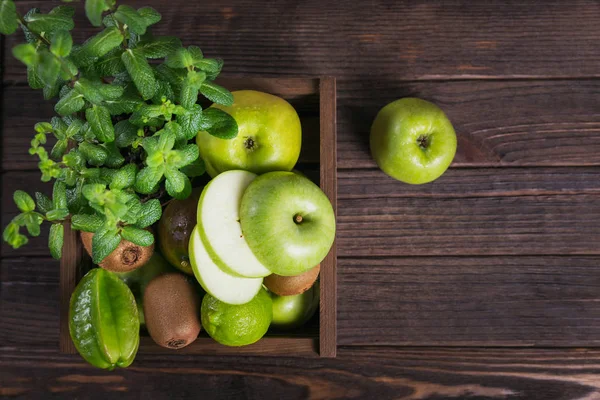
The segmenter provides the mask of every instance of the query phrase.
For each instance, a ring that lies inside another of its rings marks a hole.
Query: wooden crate
[[[297,168],[318,184],[330,199],[335,211],[337,194],[336,165],[336,78],[249,78],[225,77],[218,82],[230,90],[252,89],[270,93],[285,98],[295,107],[300,116],[303,132],[302,152]],[[218,344],[204,333],[192,344],[182,349],[177,350],[165,349],[155,344],[149,336],[142,336],[138,353],[225,354],[239,355],[243,354],[264,355],[309,356],[336,357],[336,249],[335,244],[321,265],[320,280],[320,311],[318,316],[297,331],[285,333],[270,332],[255,344],[243,347],[229,347]],[[78,233],[66,226],[60,277],[61,306],[60,311],[60,350],[64,353],[77,353],[70,337],[68,325],[69,299],[79,280],[91,266],[91,261],[83,249]]]

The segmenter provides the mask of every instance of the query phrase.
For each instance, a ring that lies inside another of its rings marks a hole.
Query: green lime
[[[263,287],[259,292],[250,302],[240,305],[232,305],[225,303],[207,293],[202,301],[201,312],[201,318],[202,326],[214,340],[224,345],[231,346],[242,346],[251,344],[259,340],[267,331],[271,323],[273,314],[271,297]]]

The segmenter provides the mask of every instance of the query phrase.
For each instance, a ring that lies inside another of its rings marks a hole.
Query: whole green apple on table
[[[42,223],[50,223],[49,249],[54,258],[61,258],[65,223],[80,232],[86,249],[96,266],[82,278],[71,297],[69,320],[70,336],[83,359],[104,370],[131,365],[137,352],[141,326],[159,346],[178,349],[195,341],[202,327],[216,341],[227,346],[243,346],[257,342],[271,329],[294,329],[308,322],[319,308],[319,267],[335,240],[336,221],[333,206],[321,189],[298,171],[289,172],[297,165],[302,143],[302,127],[297,112],[285,99],[249,89],[232,93],[214,82],[224,64],[220,59],[206,58],[197,46],[183,47],[178,37],[155,37],[149,31],[162,18],[156,10],[146,7],[136,9],[107,0],[86,0],[86,16],[100,31],[81,45],[72,43],[73,8],[59,5],[46,14],[34,9],[20,15],[13,0],[1,0],[0,34],[13,34],[20,25],[27,41],[14,47],[12,54],[26,65],[31,88],[43,90],[46,99],[56,98],[56,118],[37,124],[29,153],[39,158],[43,181],[54,180],[52,198],[37,192],[34,199],[24,191],[15,191],[14,201],[21,212],[4,229],[3,239],[16,248],[28,243],[20,228],[37,237]],[[409,97],[386,105],[377,115],[371,130],[370,144],[373,157],[383,172],[405,183],[420,184],[438,179],[452,162],[457,146],[455,131],[443,111],[430,102]],[[49,154],[45,148],[48,134],[58,139]],[[200,94],[215,104],[204,110],[199,104]],[[206,172],[212,179],[201,188],[199,178]],[[159,243],[155,252],[155,231]]]

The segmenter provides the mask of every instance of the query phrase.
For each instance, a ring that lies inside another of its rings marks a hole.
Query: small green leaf
[[[106,107],[94,105],[94,106],[86,110],[86,119],[90,126],[93,132],[100,141],[105,142],[112,142],[115,138],[114,128],[109,111]]]
[[[133,80],[136,87],[145,101],[152,98],[158,87],[152,69],[143,55],[137,51],[127,49],[122,55],[122,60],[129,74]]]
[[[179,162],[172,164],[168,164],[176,168],[180,168],[190,164],[197,160],[199,156],[199,152],[197,144],[190,144],[185,146],[181,149],[176,151],[180,157]]]
[[[195,104],[186,113],[178,114],[177,117],[177,122],[181,127],[184,135],[188,140],[193,139],[197,135],[200,130],[201,125],[202,121],[202,110],[201,105]]]
[[[41,80],[44,84],[50,86],[54,84],[58,78],[61,71],[61,64],[60,60],[56,58],[53,54],[47,51],[40,51],[39,56],[38,73]]]
[[[7,35],[13,34],[16,30],[18,26],[18,21],[17,16],[16,7],[13,0],[0,0],[0,33]]]
[[[27,68],[27,77],[29,86],[33,89],[41,89],[45,86],[41,80],[38,75],[38,71],[37,64],[33,64],[35,65],[29,66]]]
[[[76,118],[73,118],[69,123],[68,127],[65,133],[67,138],[72,138],[80,132],[80,130],[83,128],[84,122]],[[62,119],[64,120],[66,117]]]
[[[129,147],[138,137],[137,133],[138,129],[135,125],[131,124],[128,120],[124,120],[118,122],[115,126],[115,143],[117,147],[122,148]]]
[[[143,246],[144,247],[152,245],[154,242],[154,237],[151,233],[146,230],[137,228],[133,226],[126,226],[122,228],[121,234],[124,239],[129,241],[139,246]]]
[[[40,192],[35,192],[36,203],[39,210],[44,214],[53,209],[53,205],[52,201],[49,197],[44,194]]]
[[[50,49],[52,53],[59,57],[65,57],[69,55],[71,51],[73,43],[72,36],[68,31],[64,30],[60,30],[55,32],[52,37]]]
[[[158,105],[163,103],[163,99],[169,101],[174,102],[175,98],[175,95],[170,84],[168,82],[161,80],[157,80],[158,88],[155,94],[152,99],[153,103]]]
[[[98,215],[94,214],[76,214],[71,217],[71,222],[73,229],[88,232],[95,232],[100,229],[104,222],[104,219]]]
[[[40,226],[43,222],[43,218],[40,214],[33,212],[24,214],[24,221],[26,228],[28,232],[32,237],[36,237],[40,235]]]
[[[102,145],[106,150],[108,154],[105,162],[105,166],[112,168],[118,168],[122,166],[125,161],[125,159],[113,141],[110,143],[106,143]]]
[[[66,191],[66,187],[64,183],[59,181],[55,181],[53,188],[53,209],[66,209],[67,207]]]
[[[125,67],[121,59],[123,51],[119,48],[115,48],[110,52],[97,61],[94,66],[96,70],[100,76],[113,76],[122,72],[126,71]]]
[[[181,200],[188,198],[192,190],[191,183],[188,177],[182,174],[184,178],[184,185],[182,191],[176,191],[173,185],[173,181],[167,180],[165,184],[165,187],[169,195],[176,199]]]
[[[195,161],[179,170],[189,177],[195,177],[202,176],[206,171],[205,164],[203,160],[199,157],[195,160]]]
[[[105,0],[86,0],[85,9],[86,15],[92,25],[97,26],[95,27],[101,26],[102,22],[102,13],[109,9],[106,4]]]
[[[145,228],[152,225],[160,219],[162,215],[162,208],[158,199],[153,199],[141,204],[141,211],[139,215],[137,221],[136,226],[140,228]]]
[[[136,177],[135,188],[136,191],[142,194],[150,194],[156,189],[158,184],[162,178],[164,169],[162,168],[158,168],[146,167],[139,172]]]
[[[206,75],[204,72],[200,71],[189,71],[186,80],[184,81],[184,85],[190,85],[197,89],[200,89],[206,79]]]
[[[30,30],[39,34],[43,32],[49,33],[61,30],[71,31],[74,27],[74,22],[71,16],[67,15],[64,13],[51,13],[47,14],[34,13],[24,17],[25,21],[27,22],[27,26]]]
[[[231,106],[234,100],[232,94],[226,89],[212,82],[207,81],[202,84],[200,88],[200,92],[207,98],[215,103],[227,106]]]
[[[117,10],[114,14],[115,19],[122,23],[127,25],[131,31],[137,34],[141,35],[145,33],[148,25],[146,19],[130,6],[120,5]]]
[[[112,227],[103,227],[95,233],[92,239],[92,261],[96,264],[100,263],[117,248],[122,238],[118,234],[116,228]]]
[[[149,26],[158,23],[161,19],[161,14],[159,13],[154,9],[150,7],[142,7],[137,10],[138,14],[143,17],[147,26]]]
[[[168,67],[177,69],[182,68],[186,68],[191,66],[195,63],[187,48],[178,48],[166,56],[165,63]]]
[[[43,91],[43,96],[45,100],[49,100],[57,96],[58,96],[61,87],[63,86],[64,82],[63,80],[59,78],[53,85],[48,85],[44,86]]]
[[[56,221],[65,219],[69,214],[69,210],[66,208],[59,208],[50,211],[46,213],[46,216],[49,221]]]
[[[101,32],[89,39],[79,48],[72,51],[72,56],[73,60],[78,66],[83,67],[91,65],[99,58],[105,55],[122,44],[123,38],[121,31],[116,27],[108,27]]]
[[[51,151],[51,157],[56,160],[60,160],[65,153],[68,145],[68,140],[66,139],[61,139],[56,142]]]
[[[181,48],[182,44],[179,38],[170,36],[166,36],[162,37],[154,38],[147,42],[142,42],[138,43],[137,49],[142,52],[145,57],[153,59],[162,58],[175,51],[176,49]]]
[[[195,64],[199,62],[203,59],[203,54],[200,48],[196,46],[188,46],[188,51],[192,59],[193,64]]]
[[[161,64],[156,67],[156,73],[157,77],[170,83],[172,87],[180,87],[186,77],[186,71],[177,69],[170,68],[165,64]]]
[[[85,106],[85,102],[81,94],[74,90],[70,90],[67,94],[60,99],[55,106],[55,111],[60,115],[64,116],[72,114],[81,110]]]
[[[166,181],[167,179],[166,185],[169,195],[173,196],[174,194],[182,192],[185,186],[185,181],[187,178],[183,173],[174,168],[167,168],[165,171]]]
[[[50,229],[49,238],[49,247],[52,257],[56,259],[60,259],[62,255],[62,249],[64,242],[64,227],[62,223],[56,223],[51,225]]]
[[[28,66],[32,66],[36,65],[39,59],[38,54],[34,45],[28,43],[26,44],[20,44],[14,47],[12,50],[14,57]]]
[[[219,109],[211,107],[203,111],[201,129],[216,137],[223,139],[231,139],[236,137],[238,133],[238,125],[234,118],[227,113]]]
[[[207,74],[218,74],[221,70],[223,64],[222,60],[205,58],[196,63],[195,62],[195,67],[203,71]]]
[[[18,190],[14,192],[13,198],[17,206],[22,212],[27,212],[35,210],[35,203],[31,196],[22,190]]]
[[[79,146],[79,150],[86,159],[89,164],[96,166],[100,166],[104,164],[108,155],[108,153],[106,149],[98,145],[86,142],[82,142]]]
[[[179,101],[182,107],[188,109],[192,109],[195,105],[198,99],[198,89],[188,82],[187,77],[181,88]]]
[[[110,189],[125,189],[130,187],[134,185],[137,172],[137,166],[134,164],[128,164],[117,171],[113,176],[110,185]]]
[[[104,103],[105,106],[109,111],[111,115],[117,115],[133,113],[138,107],[143,104],[143,100],[136,94],[125,92],[121,98],[114,100],[106,100]]]
[[[80,78],[73,86],[74,90],[83,95],[86,100],[93,104],[99,105],[104,99],[99,90],[100,84],[99,82],[91,81],[85,78]]]
[[[49,13],[49,15],[55,16],[59,16],[68,18],[72,18],[75,14],[75,10],[73,7],[69,6],[61,6],[63,5],[53,8]]]

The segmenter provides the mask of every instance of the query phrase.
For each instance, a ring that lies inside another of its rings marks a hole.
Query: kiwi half
[[[183,348],[193,342],[197,337],[201,329],[201,325],[199,317],[200,311],[200,297],[196,289],[185,276],[179,273],[169,273],[154,278],[148,285],[143,294],[143,305],[146,327],[153,340],[159,345],[166,348],[175,349]]]
[[[315,267],[299,275],[293,276],[283,276],[275,274],[270,275],[264,278],[263,284],[272,292],[281,296],[288,296],[300,294],[306,291],[312,287],[318,276],[320,271],[320,264]]]
[[[117,248],[104,259],[99,265],[101,267],[112,272],[127,272],[132,271],[144,265],[151,257],[154,251],[154,244],[144,247],[135,244],[124,239],[122,239]],[[91,257],[92,251],[92,241],[94,233],[81,231],[81,237],[84,247]]]

